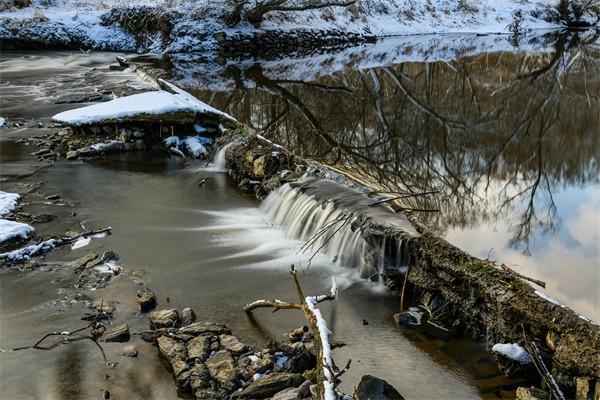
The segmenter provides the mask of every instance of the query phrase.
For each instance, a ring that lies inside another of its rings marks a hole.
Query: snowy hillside
[[[560,27],[557,0],[364,0],[345,7],[330,7],[301,11],[273,11],[266,13],[260,23],[252,25],[244,17],[231,23],[234,7],[230,1],[188,0],[157,1],[125,0],[32,0],[30,6],[20,9],[8,6],[15,0],[0,0],[0,35],[0,39],[18,48],[33,47],[41,42],[48,47],[107,49],[130,51],[177,52],[202,51],[215,49],[217,45],[213,37],[214,32],[223,31],[227,33],[241,32],[251,34],[255,32],[268,30],[291,31],[295,29],[324,30],[335,30],[380,36],[408,34],[473,32],[480,33],[505,33],[535,29]],[[246,15],[253,9],[254,1],[248,2],[237,14]],[[300,4],[307,0],[289,0],[289,5]]]

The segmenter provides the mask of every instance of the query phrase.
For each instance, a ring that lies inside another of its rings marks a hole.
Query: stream
[[[326,293],[333,275],[341,286],[339,301],[321,307],[336,340],[346,345],[334,351],[339,365],[352,358],[352,368],[344,377],[341,389],[349,394],[364,373],[386,380],[408,399],[510,397],[517,385],[501,375],[484,343],[433,335],[397,326],[391,317],[399,308],[399,297],[377,283],[361,279],[356,271],[322,254],[315,256],[297,251],[302,242],[286,235],[285,227],[274,225],[266,205],[239,190],[224,172],[197,161],[144,153],[129,153],[86,162],[39,162],[30,154],[36,150],[16,140],[53,131],[45,124],[54,113],[106,99],[113,93],[134,93],[149,88],[130,71],[109,71],[116,53],[18,52],[0,54],[1,113],[3,118],[22,121],[23,126],[0,129],[0,190],[24,194],[28,212],[48,212],[58,218],[35,229],[47,235],[76,229],[112,226],[113,234],[74,251],[64,247],[44,258],[49,267],[31,272],[1,271],[0,282],[0,392],[10,399],[55,399],[98,398],[107,387],[115,398],[177,399],[171,375],[158,360],[155,348],[135,337],[129,344],[104,343],[107,357],[118,365],[107,369],[98,350],[89,342],[70,343],[48,351],[7,351],[31,343],[50,331],[78,328],[85,302],[72,291],[75,277],[66,263],[92,252],[116,251],[127,273],[117,276],[104,288],[84,292],[90,302],[110,301],[117,305],[114,323],[128,322],[133,333],[147,328],[147,319],[137,311],[135,292],[139,280],[156,292],[160,308],[194,307],[200,319],[223,321],[242,340],[258,347],[305,323],[301,314],[293,311],[257,312],[250,318],[241,310],[244,304],[262,298],[296,299],[287,268],[295,262],[305,293]],[[600,93],[598,39],[559,36],[515,49],[507,40],[494,42],[496,51],[483,53],[477,51],[489,37],[398,38],[335,53],[270,60],[232,60],[218,64],[183,55],[151,63],[206,102],[265,132],[265,136],[301,155],[320,161],[388,191],[438,192],[435,196],[422,198],[409,206],[440,211],[421,213],[422,219],[445,238],[475,255],[496,260],[547,282],[547,293],[594,320],[600,321],[599,267],[600,185],[598,180]],[[122,352],[135,346],[138,358],[122,357]],[[62,201],[50,203],[43,198],[58,193]]]

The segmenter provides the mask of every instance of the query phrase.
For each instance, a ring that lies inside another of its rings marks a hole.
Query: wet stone
[[[210,354],[212,350],[212,343],[216,342],[216,337],[212,336],[198,336],[188,342],[187,345],[188,357],[191,359],[197,358],[204,362]]]
[[[196,336],[208,333],[215,334],[230,334],[231,332],[229,328],[225,325],[213,322],[195,322],[181,329],[180,333],[184,334],[188,334]]]
[[[152,309],[156,307],[156,296],[149,288],[143,288],[145,289],[138,290],[136,294],[139,307],[141,312],[147,312]]]
[[[232,356],[230,352],[222,350],[216,353],[205,362],[212,377],[222,384],[234,383],[237,379],[237,370]]]
[[[234,354],[241,354],[247,352],[250,347],[240,342],[235,336],[229,335],[220,335],[219,340],[222,347],[228,350]]]
[[[181,360],[186,360],[187,356],[186,348],[184,344],[165,336],[160,336],[157,340],[158,346],[161,353],[172,365],[174,361]]]
[[[181,315],[181,321],[183,326],[186,326],[196,321],[196,315],[192,308],[187,307],[182,310]]]
[[[169,328],[175,326],[179,320],[179,315],[177,309],[170,309],[166,310],[162,310],[151,312],[149,316],[149,325],[151,329],[164,328]]]
[[[105,335],[104,342],[125,342],[130,340],[130,335],[129,328],[127,323],[112,327]]]
[[[355,400],[368,400],[372,399],[389,400],[404,400],[404,397],[393,387],[388,383],[386,381],[370,375],[364,375],[355,391]]]
[[[262,399],[270,397],[290,387],[298,387],[305,381],[301,374],[293,374],[282,372],[274,372],[259,379],[248,386],[237,395],[237,397],[242,398]]]

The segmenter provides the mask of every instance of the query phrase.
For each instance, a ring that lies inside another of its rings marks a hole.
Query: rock
[[[136,294],[139,307],[141,312],[147,312],[152,309],[156,308],[156,296],[149,288],[143,288],[145,289],[138,290]]]
[[[177,309],[168,309],[166,310],[162,310],[151,312],[149,315],[149,325],[151,329],[164,328],[174,327],[179,320],[179,315]]]
[[[216,341],[216,337],[212,336],[198,336],[188,342],[187,345],[188,357],[192,359],[197,358],[204,362],[207,359],[211,352],[212,347],[211,344]]]
[[[517,400],[544,400],[548,398],[548,394],[544,391],[540,389],[533,387],[528,388],[522,387],[518,387],[516,391],[515,398]]]
[[[184,344],[165,336],[160,336],[157,340],[159,350],[164,357],[172,364],[178,360],[186,360],[187,356],[186,346]]]
[[[201,400],[220,400],[224,399],[224,397],[218,393],[212,390],[206,389],[202,389],[197,391],[194,393],[196,399]]]
[[[224,334],[230,334],[231,332],[229,328],[225,325],[213,322],[208,322],[196,322],[189,325],[181,329],[180,333],[185,334],[189,334],[195,336],[208,333],[217,334],[215,335]]]
[[[594,385],[594,381],[592,378],[584,377],[580,377],[576,379],[576,400],[593,400]]]
[[[399,393],[389,384],[386,381],[370,375],[364,375],[356,389],[354,398],[357,400],[370,400],[374,399],[383,400],[404,400],[404,397]]]
[[[241,354],[246,352],[250,349],[248,346],[240,342],[235,336],[229,335],[219,335],[219,339],[221,346],[228,350],[234,354]]]
[[[279,392],[272,397],[271,400],[302,400],[303,398],[300,394],[300,388],[289,388]]]
[[[261,178],[265,176],[265,170],[266,156],[265,155],[258,157],[253,163],[253,175],[256,177]]]
[[[181,313],[181,321],[183,326],[186,326],[196,321],[196,315],[192,308],[187,307],[189,308],[184,308]]]
[[[284,365],[285,370],[289,372],[296,373],[301,373],[307,370],[313,369],[316,365],[316,358],[314,354],[307,350],[303,347],[302,347],[295,350],[293,354],[288,358]]]
[[[125,342],[130,340],[130,335],[129,328],[127,323],[112,327],[105,335],[104,342]]]
[[[243,390],[235,395],[236,397],[243,398],[262,399],[270,397],[290,387],[297,387],[305,381],[301,374],[293,374],[282,372],[275,372],[261,378],[252,383]]]
[[[124,351],[122,354],[122,356],[126,357],[137,358],[138,354],[137,350],[133,349],[134,350]]]
[[[211,376],[222,384],[235,383],[237,380],[237,372],[234,361],[230,352],[223,350],[216,353],[207,360],[205,364],[210,372]]]
[[[177,378],[177,385],[180,390],[184,392],[189,392],[194,393],[198,390],[208,388],[211,386],[211,377],[208,369],[205,364],[201,363],[197,363],[188,370],[180,374]]]

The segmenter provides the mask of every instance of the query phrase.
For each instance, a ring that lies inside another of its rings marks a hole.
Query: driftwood
[[[332,277],[332,286],[329,295],[311,296],[305,296],[299,283],[294,265],[292,265],[289,272],[292,278],[299,299],[299,303],[291,303],[282,301],[277,299],[269,300],[258,300],[248,304],[244,307],[244,311],[249,313],[258,308],[275,308],[274,312],[283,309],[295,309],[303,311],[306,319],[313,333],[314,339],[314,344],[317,355],[317,372],[316,376],[318,389],[318,398],[324,400],[333,400],[339,397],[338,393],[336,389],[339,384],[339,377],[342,375],[350,368],[351,360],[349,360],[344,368],[339,370],[336,366],[331,355],[331,346],[329,340],[330,331],[325,321],[316,305],[321,302],[334,300],[337,295],[337,286],[335,281]]]
[[[103,302],[102,302],[94,318],[88,325],[78,329],[70,331],[50,332],[45,335],[31,346],[24,346],[11,349],[11,351],[18,351],[30,349],[41,350],[50,350],[60,344],[67,344],[82,340],[91,340],[100,351],[106,365],[110,366],[114,366],[114,364],[109,363],[104,350],[97,340],[103,335],[107,328],[100,322],[103,319],[110,319],[110,317],[104,310]],[[49,338],[59,336],[63,339],[62,340],[46,347],[40,345]],[[88,331],[87,336],[82,333],[86,331]]]

